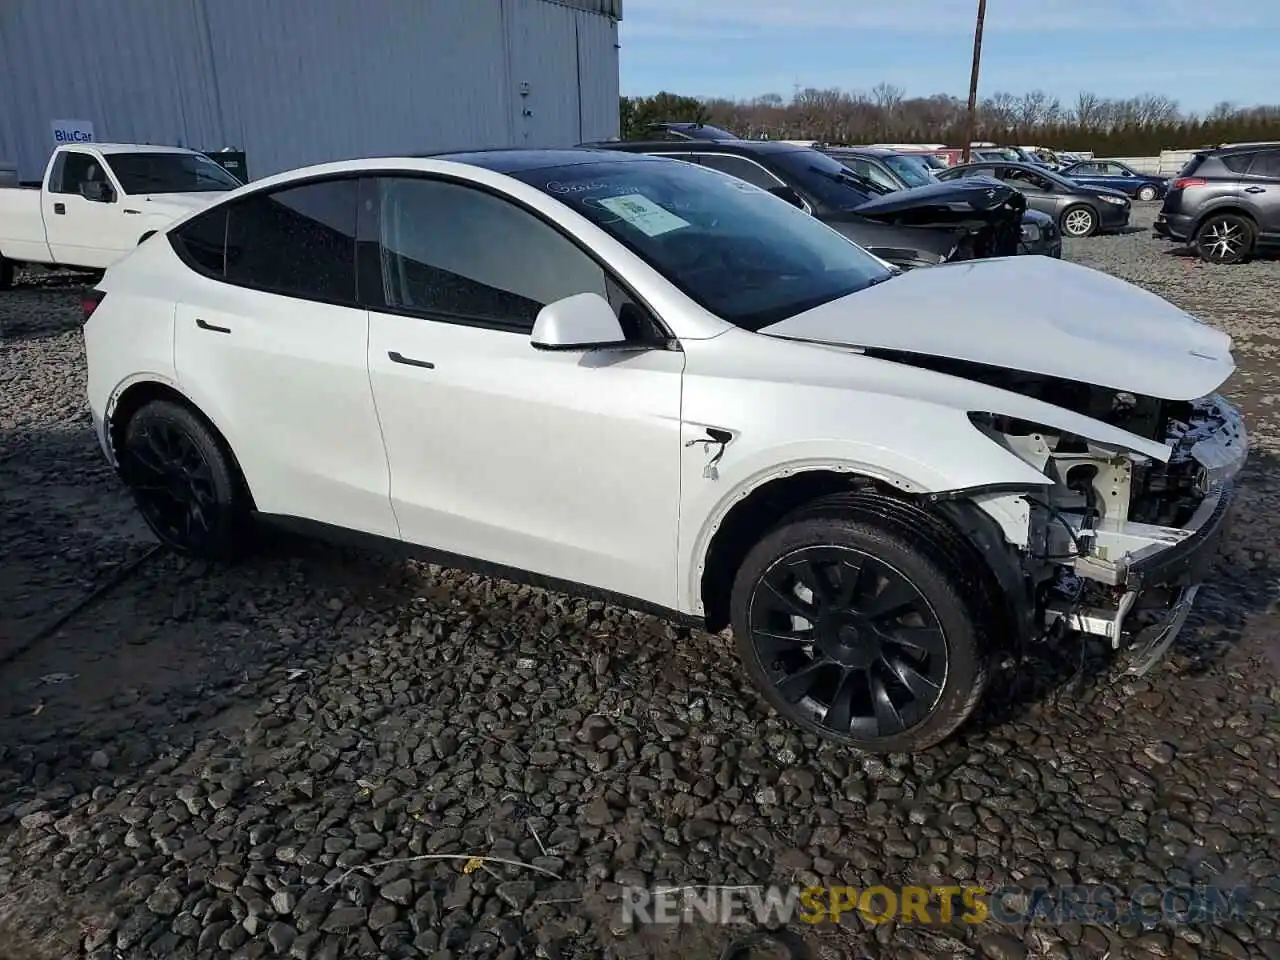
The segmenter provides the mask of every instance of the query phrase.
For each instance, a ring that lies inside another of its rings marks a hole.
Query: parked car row
[[[113,264],[84,304],[89,404],[101,446],[160,542],[181,553],[225,560],[246,551],[260,522],[408,550],[444,563],[612,600],[714,631],[731,628],[745,670],[769,704],[796,725],[840,744],[878,753],[923,750],[964,724],[1012,650],[1064,628],[1096,635],[1147,671],[1177,637],[1226,528],[1248,442],[1239,412],[1218,394],[1235,367],[1227,335],[1130,283],[1048,256],[985,257],[904,272],[849,240],[841,225],[870,223],[914,250],[946,251],[919,236],[975,230],[999,250],[1017,230],[1024,193],[980,176],[876,195],[841,162],[813,150],[709,140],[674,159],[643,155],[652,148],[495,151],[343,161],[288,172],[241,187],[164,227]]]
[[[677,159],[728,173],[789,201],[893,265],[906,269],[966,259],[1017,254],[1024,239],[1023,222],[1027,200],[1015,189],[995,183],[944,185],[936,181],[900,190],[862,176],[832,156],[811,148],[782,142],[717,139],[688,139],[595,143],[587,146]],[[1034,216],[1031,225],[1038,230],[1044,225]],[[1052,248],[1053,238],[1035,240]]]

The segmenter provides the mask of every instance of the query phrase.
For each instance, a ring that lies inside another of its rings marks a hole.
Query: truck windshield
[[[137,152],[108,154],[107,160],[126,194],[184,193],[229,191],[243,185],[237,178],[206,156],[190,153]]]
[[[512,174],[581,214],[630,249],[697,303],[730,323],[753,331],[895,276],[880,260],[806,213],[762,189],[730,175],[678,160],[635,158],[524,171]]]

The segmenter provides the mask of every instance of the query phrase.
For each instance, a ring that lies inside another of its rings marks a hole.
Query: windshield
[[[624,244],[694,301],[730,323],[753,331],[828,302],[852,294],[896,274],[868,252],[786,201],[733,176],[682,161],[646,158],[629,161],[606,161],[528,171],[512,174],[575,210]]]
[[[936,182],[929,170],[928,166],[920,157],[897,155],[891,155],[884,158],[889,167],[911,187],[925,186]]]
[[[228,191],[243,185],[237,178],[206,156],[190,153],[141,152],[137,153],[113,153],[106,157],[124,192],[130,194],[188,193]]]
[[[783,170],[802,188],[815,196],[824,204],[839,210],[852,210],[889,191],[856,176],[842,164],[830,156],[813,149],[800,148],[793,151],[777,152],[769,155],[770,161]]]

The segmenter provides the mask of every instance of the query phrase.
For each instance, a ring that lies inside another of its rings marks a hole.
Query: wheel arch
[[[185,408],[198,418],[208,427],[227,454],[232,469],[237,479],[248,495],[251,509],[256,508],[251,487],[226,435],[206,412],[174,385],[155,379],[142,379],[128,384],[112,400],[106,411],[103,431],[113,459],[118,462],[117,450],[121,447],[127,425],[134,414],[149,402],[160,400],[169,401]]]
[[[1188,238],[1193,240],[1205,222],[1212,217],[1229,214],[1239,216],[1249,221],[1253,226],[1256,236],[1258,221],[1256,216],[1240,204],[1233,198],[1208,209],[1198,215],[1189,232]]]
[[[924,511],[933,522],[946,523],[974,547],[976,556],[984,556],[990,551],[976,543],[969,523],[960,524],[946,512],[931,508],[919,498],[922,491],[906,478],[888,474],[877,475],[863,469],[834,464],[813,465],[772,473],[739,491],[725,510],[708,522],[709,533],[701,537],[695,563],[697,595],[701,602],[704,627],[711,632],[721,631],[730,623],[730,598],[735,578],[750,549],[764,536],[797,511],[838,494],[873,494],[889,502],[898,502],[905,510]],[[992,576],[1008,586],[1007,570],[996,570],[988,563]],[[973,524],[991,524],[975,506]],[[1002,543],[997,530],[994,538]]]

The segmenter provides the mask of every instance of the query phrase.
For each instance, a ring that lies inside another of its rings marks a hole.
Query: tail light
[[[86,323],[105,297],[105,292],[94,289],[89,291],[83,296],[81,305],[84,319]]]
[[[1190,187],[1207,186],[1209,182],[1203,178],[1187,177],[1179,177],[1173,181],[1172,189],[1177,190],[1183,190]]]

